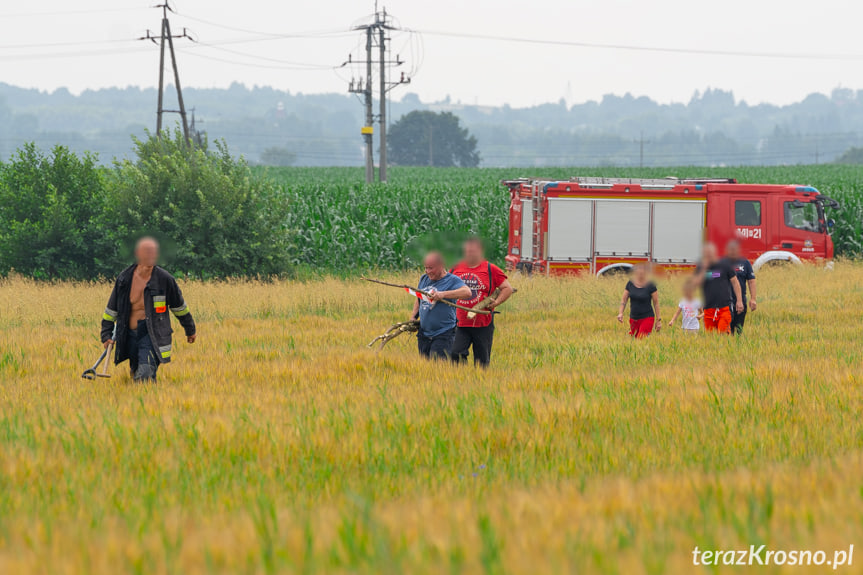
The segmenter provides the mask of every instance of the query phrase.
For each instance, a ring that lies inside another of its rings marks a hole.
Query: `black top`
[[[732,266],[739,283],[744,307],[747,302],[747,282],[756,279],[752,265],[749,260],[745,258],[730,262]],[[732,289],[732,302],[736,304],[733,291]]]
[[[649,281],[644,287],[636,287],[633,282],[629,281],[626,286],[625,290],[629,293],[630,305],[630,319],[638,320],[655,316],[652,301],[652,294],[657,291],[656,285]]]
[[[705,269],[701,263],[697,268],[697,273],[701,273],[703,280],[704,309],[719,309],[731,306],[733,296],[733,291],[731,285],[731,279],[735,277],[734,271],[730,263],[726,260],[720,260]]]

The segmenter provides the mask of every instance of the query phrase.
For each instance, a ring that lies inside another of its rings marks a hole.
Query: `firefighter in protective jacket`
[[[136,263],[127,268],[118,276],[102,318],[101,339],[105,346],[115,343],[115,365],[129,359],[133,379],[138,382],[155,381],[159,364],[170,362],[172,354],[172,329],[169,311],[177,318],[184,329],[188,343],[194,343],[196,336],[196,325],[176,281],[167,271],[156,265],[159,253],[158,243],[153,238],[142,238],[137,244],[135,250]]]

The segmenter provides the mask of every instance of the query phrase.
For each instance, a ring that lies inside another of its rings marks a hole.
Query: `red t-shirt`
[[[493,290],[501,286],[507,277],[501,269],[493,264],[489,265],[488,261],[484,261],[475,267],[470,267],[462,262],[455,266],[450,272],[462,279],[472,292],[472,297],[467,300],[459,300],[458,304],[468,307],[473,307],[490,295]],[[459,327],[485,327],[491,324],[492,315],[476,314],[473,319],[468,319],[468,312],[457,308],[457,319]],[[493,277],[489,279],[489,266]]]

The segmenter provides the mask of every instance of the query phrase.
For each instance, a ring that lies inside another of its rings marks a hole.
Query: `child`
[[[681,325],[685,334],[696,334],[700,328],[700,324],[699,320],[703,317],[702,303],[695,297],[695,284],[693,280],[689,278],[683,286],[683,296],[679,303],[678,308],[669,322],[669,327],[672,327],[677,318],[682,315],[682,320]]]
[[[662,322],[660,317],[657,288],[649,278],[647,264],[637,264],[633,270],[632,279],[627,283],[619,310],[618,321],[623,323],[625,310],[627,302],[631,300],[630,311],[630,335],[636,338],[642,338],[647,336],[655,329],[659,332]]]

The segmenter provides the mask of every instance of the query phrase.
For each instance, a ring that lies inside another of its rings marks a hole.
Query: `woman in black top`
[[[619,310],[618,321],[623,323],[627,301],[631,301],[630,308],[630,335],[637,338],[646,337],[654,330],[659,331],[662,323],[659,310],[657,286],[648,278],[648,269],[646,264],[637,264],[633,270],[632,278],[626,285]]]

